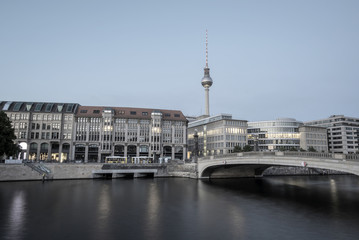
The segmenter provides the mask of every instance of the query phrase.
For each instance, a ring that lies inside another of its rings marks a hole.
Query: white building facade
[[[357,153],[359,150],[358,142],[359,128],[359,118],[349,117],[342,115],[333,115],[328,118],[306,122],[305,121],[305,125],[312,126],[317,126],[327,128],[328,148],[329,152],[334,153],[350,154]]]
[[[301,126],[300,128],[299,126],[300,142],[300,148],[307,151],[311,148],[318,152],[328,152],[327,132],[326,128],[321,127],[309,126]]]
[[[197,133],[198,135],[198,155],[201,156],[218,155],[230,153],[232,152],[234,147],[237,146],[244,147],[247,143],[247,121],[241,120],[232,119],[232,115],[226,114],[223,114],[204,118],[195,121],[191,121],[188,125],[188,140],[189,158],[193,154],[194,148],[194,134]]]

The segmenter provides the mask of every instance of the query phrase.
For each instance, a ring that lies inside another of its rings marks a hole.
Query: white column
[[[209,110],[209,88],[207,88],[209,87],[205,88],[205,107],[206,115],[210,116],[208,115],[210,115]]]

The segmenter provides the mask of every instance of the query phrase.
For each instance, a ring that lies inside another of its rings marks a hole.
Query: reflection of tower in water
[[[204,76],[201,81],[202,86],[205,88],[205,115],[209,116],[210,115],[209,108],[209,89],[212,85],[213,84],[213,80],[211,79],[209,71],[210,71],[209,67],[208,66],[208,34],[206,29],[206,65],[204,69]]]

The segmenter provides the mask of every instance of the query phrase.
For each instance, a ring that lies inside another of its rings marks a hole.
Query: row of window
[[[126,112],[124,110],[121,110],[117,111],[118,115],[124,115]],[[100,114],[101,112],[100,110],[96,109],[91,112],[94,114]],[[84,109],[80,110],[80,113],[88,113],[88,110],[87,109]],[[141,112],[141,115],[144,116],[148,116],[149,114],[149,112]],[[137,112],[135,111],[130,111],[130,115],[137,115]],[[167,117],[171,117],[171,114],[169,113],[165,113],[164,116]],[[180,115],[181,114],[174,114],[174,117],[178,117],[179,119]]]

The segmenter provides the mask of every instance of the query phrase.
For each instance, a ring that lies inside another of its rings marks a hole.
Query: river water
[[[359,239],[359,178],[355,176],[321,176],[319,177],[269,177],[258,179],[247,178],[231,180],[200,181],[182,178],[156,179],[75,180],[44,182],[0,182],[0,239],[59,239],[63,240],[78,239],[115,239],[214,239],[308,239]]]

